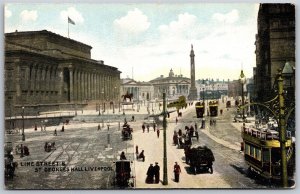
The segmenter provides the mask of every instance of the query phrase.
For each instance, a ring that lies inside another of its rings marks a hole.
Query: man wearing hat
[[[158,162],[155,162],[155,166],[153,168],[154,175],[155,179],[155,183],[158,184],[160,179],[160,167],[158,166]]]
[[[175,182],[179,182],[179,176],[181,172],[180,166],[176,163],[178,162],[175,162],[174,169]]]

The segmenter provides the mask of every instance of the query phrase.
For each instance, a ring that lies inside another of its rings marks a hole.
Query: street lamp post
[[[168,185],[168,181],[167,166],[167,154],[166,137],[166,130],[167,126],[166,115],[167,114],[166,109],[166,93],[163,93],[163,146],[164,150],[163,157],[163,185]]]
[[[24,124],[24,111],[25,107],[23,105],[22,110],[22,141],[25,141],[25,137],[24,128],[25,127]]]
[[[278,87],[279,105],[279,114],[280,138],[281,157],[281,167],[282,183],[284,188],[286,188],[288,186],[287,167],[286,147],[286,130],[285,125],[286,127],[285,120],[285,110],[283,94],[283,81],[281,71],[279,74],[278,83]]]
[[[245,104],[244,99],[244,85],[246,82],[246,78],[243,72],[243,70],[241,70],[240,78],[239,79],[242,86],[242,106],[246,105]],[[245,126],[245,114],[244,114],[245,112],[243,107],[242,111],[243,125],[243,129]]]

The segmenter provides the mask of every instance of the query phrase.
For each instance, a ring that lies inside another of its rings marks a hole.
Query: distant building
[[[136,101],[148,101],[153,99],[154,93],[154,89],[153,85],[149,82],[139,82],[129,78],[125,78],[127,79],[122,79],[121,91],[121,95],[125,95],[127,93],[132,93],[133,95],[133,100]]]
[[[5,96],[5,115],[20,115],[23,106],[26,114],[36,114],[40,111],[58,110],[62,107],[74,107],[75,104],[82,104],[88,101],[95,101],[108,100],[113,101],[118,99],[120,89],[120,71],[116,68],[111,66],[105,65],[103,61],[98,61],[91,59],[91,46],[82,43],[59,35],[45,30],[40,31],[33,31],[5,33]]]
[[[183,77],[183,75],[175,75],[172,69],[171,69],[168,77],[164,77],[163,75],[150,81],[149,82],[153,85],[154,89],[154,98],[162,99],[162,94],[165,92],[168,98],[172,99],[176,99],[180,96],[185,96],[187,99],[189,92],[191,82],[189,78]]]
[[[256,44],[256,64],[254,80],[256,101],[260,101],[263,102],[269,100],[274,94],[273,86],[275,81],[277,72],[280,67],[282,70],[287,61],[293,67],[295,67],[295,5],[291,4],[281,4],[277,3],[275,4],[260,4],[257,21],[257,25],[258,33],[257,31],[255,46]]]
[[[218,78],[215,82],[213,79],[198,79],[196,83],[197,91],[199,91],[198,94],[198,100],[209,99],[219,99],[223,96],[227,96],[228,92],[228,81],[220,81]]]

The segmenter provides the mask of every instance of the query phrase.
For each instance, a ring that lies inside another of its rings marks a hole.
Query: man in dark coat
[[[147,174],[146,183],[151,183],[152,185],[153,181],[154,173],[154,169],[153,164],[150,164],[149,168],[148,169]]]
[[[157,184],[159,183],[160,175],[160,167],[158,166],[158,162],[155,162],[155,166],[153,168],[155,180],[154,182]]]
[[[143,123],[142,128],[144,134],[145,131],[145,125]]]
[[[179,176],[181,172],[180,166],[176,163],[178,162],[175,162],[174,168],[174,172],[175,182],[179,182]]]
[[[122,152],[120,156],[120,160],[126,160],[126,157],[124,152]]]

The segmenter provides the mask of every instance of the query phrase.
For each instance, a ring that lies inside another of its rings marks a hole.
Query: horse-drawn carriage
[[[135,185],[135,183],[134,178],[136,178],[132,175],[131,166],[131,161],[127,160],[120,160],[115,162],[115,186],[123,188],[126,187],[132,187],[132,189]]]
[[[194,147],[189,146],[185,148],[185,155],[186,163],[190,165],[190,169],[195,175],[197,172],[204,171],[202,170],[206,171],[210,170],[211,175],[213,172],[213,166],[212,168],[213,163],[215,160],[214,156],[212,152],[208,147],[204,146],[200,146]]]
[[[15,150],[16,155],[18,155],[22,153],[23,151],[23,155],[26,156],[30,155],[29,148],[25,145],[21,144],[17,144],[19,145],[16,145]]]
[[[122,139],[125,140],[130,139],[130,140],[132,139],[132,135],[133,129],[129,127],[131,126],[126,122],[123,126],[122,133]]]

